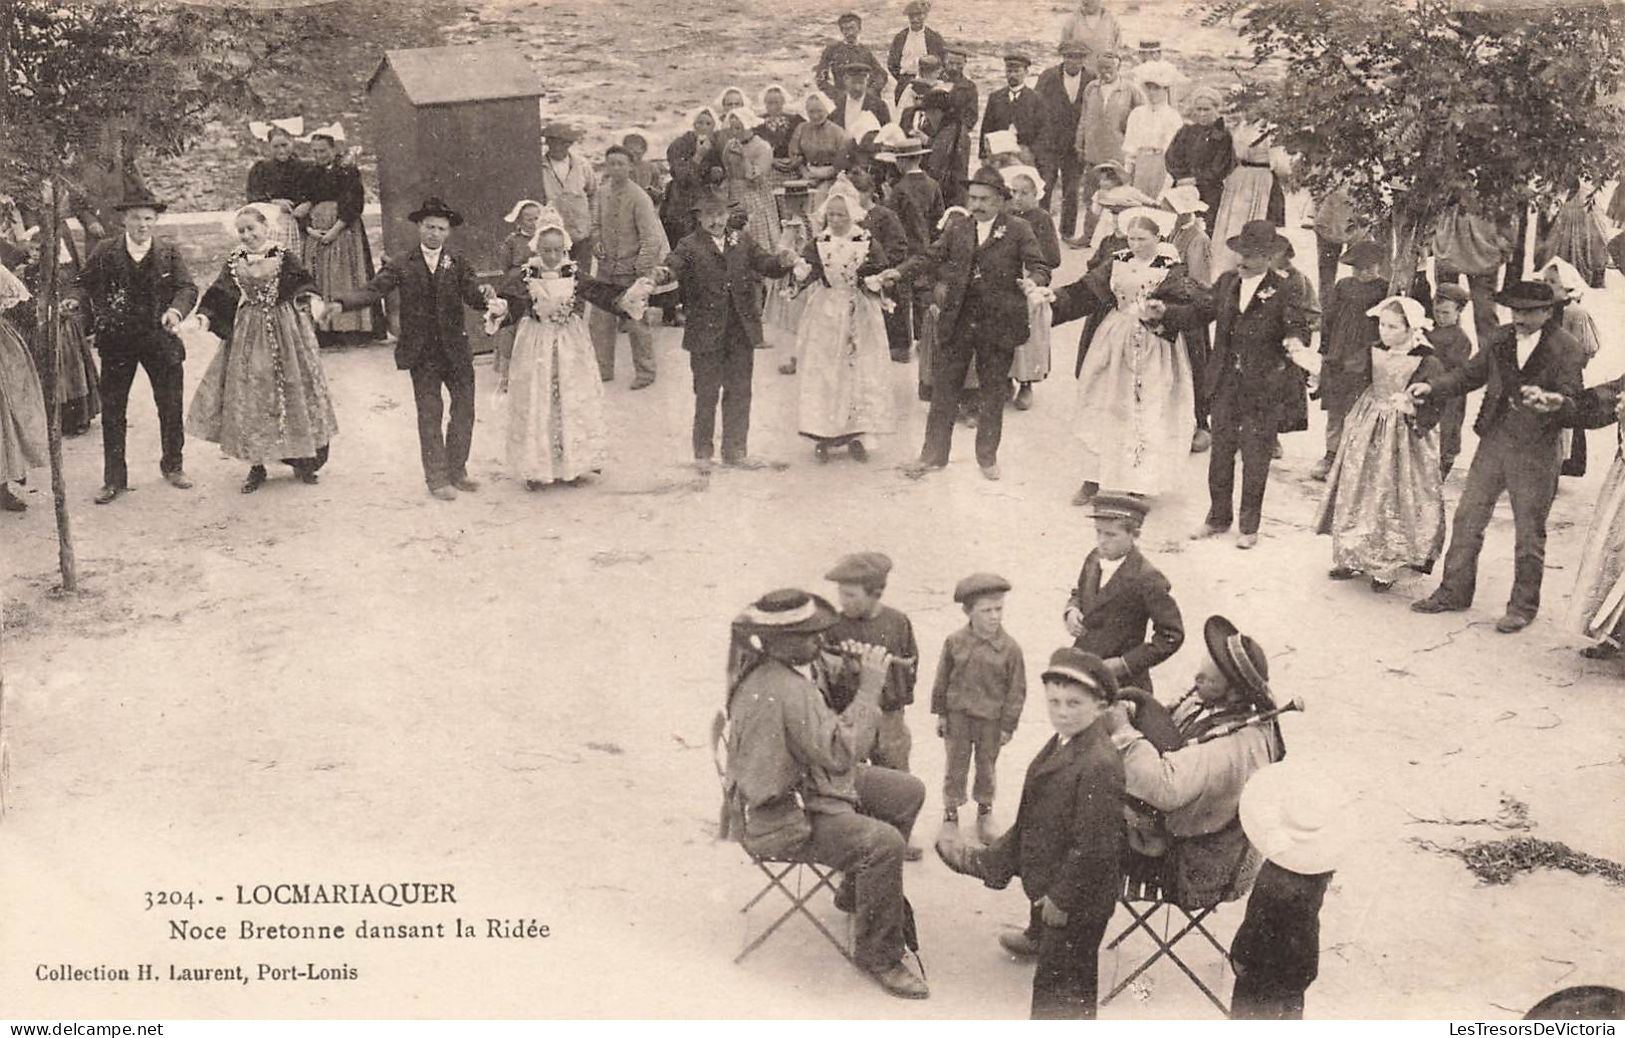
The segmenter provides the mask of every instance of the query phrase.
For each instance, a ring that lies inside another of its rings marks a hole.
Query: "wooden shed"
[[[517,199],[541,197],[540,81],[520,49],[500,43],[387,51],[367,84],[378,170],[384,248],[392,256],[404,255],[418,245],[417,232],[407,217],[426,196],[439,195],[466,220],[453,237],[453,247],[475,264],[483,277],[498,275],[497,248],[512,228],[501,219]]]

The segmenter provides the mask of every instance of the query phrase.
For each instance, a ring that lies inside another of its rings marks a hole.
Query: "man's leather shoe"
[[[655,381],[654,377],[637,376],[630,385],[630,389],[635,391],[644,389],[654,385]]]
[[[997,464],[980,466],[980,471],[984,478],[990,481],[997,481],[1001,479],[1001,471]]]
[[[999,945],[1012,955],[1019,959],[1026,959],[1035,958],[1039,952],[1038,943],[1030,937],[1026,931],[1002,932],[998,938]]]
[[[1434,594],[1412,603],[1410,607],[1415,612],[1430,614],[1449,612],[1463,611],[1468,607],[1456,604],[1436,591]]]
[[[1205,453],[1211,448],[1212,440],[1211,433],[1205,429],[1197,429],[1192,436],[1191,453]]]
[[[194,484],[181,469],[176,471],[165,473],[164,478],[168,483],[178,489],[184,490],[193,488]]]
[[[431,495],[440,500],[445,501],[452,501],[457,499],[458,493],[455,487],[448,485],[436,487],[430,489]]]
[[[897,997],[911,999],[926,999],[930,994],[925,982],[906,967],[901,960],[884,969],[867,971],[887,993]]]
[[[959,839],[956,827],[953,832],[944,831],[935,843],[934,848],[940,860],[952,871],[979,879],[985,879],[979,853],[981,849],[964,843]]]
[[[15,512],[22,512],[27,510],[27,504],[14,495],[4,484],[0,482],[0,510]]]
[[[695,458],[695,469],[702,475],[709,475],[712,471],[714,463],[711,458]]]
[[[905,476],[916,479],[920,478],[930,472],[940,470],[946,466],[920,459],[901,464],[900,470]]]
[[[103,486],[98,492],[93,499],[95,504],[102,505],[109,503],[125,492],[126,488],[109,486]]]
[[[474,492],[478,490],[480,486],[480,482],[465,475],[460,477],[453,479],[451,485],[461,492]]]
[[[1495,630],[1500,633],[1515,633],[1529,626],[1534,617],[1509,612],[1497,621],[1495,625]]]
[[[1258,535],[1255,533],[1243,533],[1237,536],[1236,548],[1243,550],[1249,550],[1255,547],[1258,542]]]
[[[1031,385],[1025,383],[1020,386],[1013,400],[1013,406],[1016,410],[1025,411],[1032,409],[1033,395]]]
[[[778,369],[780,374],[789,375],[794,375],[797,371],[797,359],[793,357],[781,364]]]
[[[1323,457],[1312,466],[1309,474],[1310,478],[1316,481],[1325,482],[1327,479],[1333,463],[1333,458]]]

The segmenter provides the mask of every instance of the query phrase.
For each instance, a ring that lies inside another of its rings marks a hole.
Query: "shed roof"
[[[508,44],[484,44],[411,49],[389,50],[366,84],[369,92],[386,66],[393,69],[413,105],[441,105],[483,100],[540,96],[541,84],[521,50]]]

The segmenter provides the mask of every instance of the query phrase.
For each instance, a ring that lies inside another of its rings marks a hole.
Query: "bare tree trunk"
[[[1393,263],[1390,274],[1390,295],[1409,295],[1421,255],[1421,232],[1423,228],[1431,225],[1431,220],[1426,220],[1401,206],[1395,212],[1393,218]]]
[[[78,585],[77,570],[63,468],[61,408],[58,390],[65,376],[63,351],[61,347],[59,261],[62,226],[61,200],[66,189],[60,178],[53,176],[51,182],[50,235],[42,244],[40,261],[44,265],[46,297],[43,334],[49,351],[48,375],[44,378],[48,420],[48,449],[59,549],[59,567],[62,579],[61,590],[74,593]],[[75,363],[83,363],[76,356]]]

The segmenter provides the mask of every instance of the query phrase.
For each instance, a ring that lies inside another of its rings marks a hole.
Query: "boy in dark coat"
[[[1584,353],[1577,341],[1551,320],[1555,303],[1551,287],[1543,282],[1516,282],[1493,300],[1513,311],[1512,324],[1496,326],[1466,366],[1427,382],[1413,384],[1410,391],[1419,402],[1457,397],[1483,386],[1486,395],[1474,429],[1480,439],[1455,513],[1441,586],[1430,596],[1411,604],[1414,611],[1432,613],[1466,610],[1472,603],[1484,534],[1502,492],[1510,496],[1515,528],[1515,578],[1506,613],[1495,625],[1499,633],[1514,633],[1528,626],[1538,611],[1544,567],[1546,523],[1556,491],[1561,463],[1560,429],[1573,419],[1583,388]]]
[[[497,297],[493,287],[479,283],[472,264],[445,248],[452,229],[462,224],[462,216],[433,195],[407,217],[418,226],[421,246],[402,257],[392,257],[383,269],[361,288],[336,295],[331,301],[340,310],[358,310],[375,305],[393,292],[399,292],[400,337],[395,349],[396,367],[410,372],[414,391],[422,465],[429,492],[440,500],[454,500],[460,492],[477,491],[479,484],[466,473],[475,419],[475,379],[472,356],[465,329],[463,307],[482,309]],[[443,387],[451,399],[448,425],[442,430]]]
[[[1326,307],[1320,349],[1323,359],[1319,393],[1322,407],[1327,413],[1325,455],[1311,468],[1310,477],[1323,483],[1330,471],[1341,440],[1345,418],[1357,398],[1372,383],[1370,348],[1377,337],[1377,319],[1366,314],[1388,296],[1388,283],[1381,269],[1386,260],[1386,250],[1369,240],[1351,246],[1342,258],[1355,270],[1352,277],[1339,279],[1330,290]]]
[[[1125,495],[1098,494],[1092,502],[1098,546],[1088,554],[1064,612],[1064,622],[1076,648],[1102,658],[1119,687],[1134,687],[1149,693],[1154,691],[1149,669],[1173,656],[1185,641],[1182,617],[1166,577],[1139,552],[1136,542],[1149,507],[1144,499]]]
[[[797,257],[786,249],[775,254],[765,251],[745,230],[728,230],[728,209],[722,200],[707,196],[695,206],[697,228],[681,240],[655,273],[657,281],[678,281],[686,313],[682,346],[689,354],[696,402],[692,439],[695,462],[702,472],[710,472],[718,404],[720,398],[723,426],[721,452],[723,465],[742,468],[762,467],[747,455],[753,369],[754,344],[762,339],[760,307],[756,299],[759,279],[788,275]]]
[[[1472,354],[1472,344],[1460,325],[1461,314],[1470,298],[1469,292],[1458,284],[1447,283],[1439,286],[1434,296],[1432,318],[1435,326],[1426,335],[1434,349],[1436,358],[1448,373],[1464,368]],[[1461,434],[1465,417],[1465,396],[1456,396],[1445,401],[1439,411],[1441,480],[1447,478],[1461,449]]]
[[[946,837],[936,845],[940,857],[954,871],[982,879],[987,886],[1001,890],[1017,874],[1031,903],[1030,925],[1024,934],[1000,942],[1022,953],[1036,946],[1037,958],[1030,1015],[1035,1019],[1093,1019],[1096,1014],[1099,948],[1122,886],[1121,860],[1125,839],[1123,763],[1099,717],[1117,697],[1116,686],[1103,660],[1075,648],[1058,648],[1043,675],[1049,717],[1057,735],[1044,745],[1028,769],[1015,825],[985,850]]]

